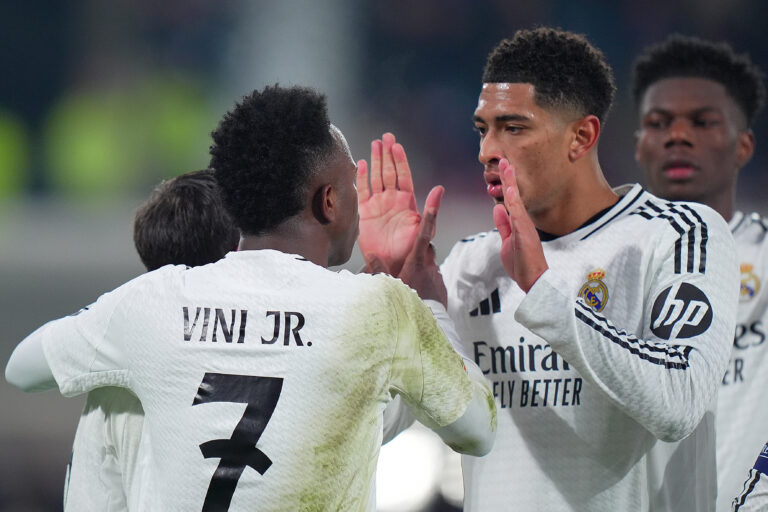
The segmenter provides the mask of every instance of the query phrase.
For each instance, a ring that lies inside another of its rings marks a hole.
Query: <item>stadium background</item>
[[[210,1],[195,0],[3,1],[0,19],[0,262],[0,360],[4,365],[17,341],[44,321],[73,312],[143,270],[132,246],[131,223],[135,209],[160,179],[206,166],[209,135],[219,117],[245,93],[270,83],[313,85],[328,95],[332,120],[346,133],[355,158],[368,158],[369,140],[392,130],[409,152],[420,202],[432,183],[447,186],[436,242],[440,259],[458,237],[492,227],[490,209],[476,156],[478,144],[470,123],[486,54],[498,40],[521,28],[547,24],[586,34],[603,51],[614,68],[619,90],[600,145],[601,164],[612,185],[642,180],[632,158],[636,118],[627,87],[633,57],[643,46],[676,32],[730,41],[738,51],[748,51],[763,70],[768,70],[768,47],[761,22],[768,18],[768,4],[759,0],[656,0],[619,2],[548,0],[490,1],[436,0],[372,2],[350,0]],[[0,386],[0,511],[60,511],[63,479],[82,399],[64,399],[54,392],[26,396],[2,382]],[[381,482],[381,506],[390,509],[452,510],[446,503],[456,499],[455,476],[440,474],[441,468],[455,468],[454,461],[421,466],[413,460],[439,460],[446,455],[418,432],[382,454],[393,482]],[[757,153],[741,174],[738,201],[741,209],[767,212],[768,154],[764,146],[768,117],[764,112],[756,124]],[[396,501],[423,494],[422,503]],[[348,266],[359,269],[359,253]],[[441,496],[440,482],[450,482]]]

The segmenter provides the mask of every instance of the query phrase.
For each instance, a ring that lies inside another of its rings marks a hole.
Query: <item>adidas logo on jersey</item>
[[[480,302],[478,307],[470,311],[469,314],[472,317],[489,315],[502,312],[501,311],[499,293],[498,287],[491,293],[490,297],[485,299]]]

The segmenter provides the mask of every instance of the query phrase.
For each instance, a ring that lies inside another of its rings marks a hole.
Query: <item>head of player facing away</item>
[[[616,202],[601,173],[597,157],[597,141],[613,100],[615,87],[612,71],[600,50],[591,45],[583,36],[552,28],[540,28],[533,30],[518,30],[512,39],[502,40],[488,56],[482,79],[483,83],[473,121],[480,138],[479,159],[483,166],[489,194],[496,203],[504,203],[499,168],[500,159],[506,158],[514,169],[522,201],[537,227],[555,234],[547,229],[548,217],[559,216],[558,212],[573,211],[574,206],[588,196],[594,202]]]
[[[212,171],[201,170],[187,173],[163,182],[154,189],[150,196],[138,209],[134,221],[134,245],[148,272],[169,264],[180,264],[195,266],[215,262],[237,247],[240,234],[223,206],[219,190]]]
[[[635,158],[645,174],[649,188],[655,194],[668,199],[702,202],[715,209],[728,220],[732,215],[738,171],[748,162],[754,152],[754,137],[750,126],[764,103],[765,93],[762,74],[751,62],[747,55],[736,55],[727,43],[715,43],[697,38],[673,35],[660,44],[646,48],[635,62],[632,89],[633,98],[638,109],[640,124],[637,134]]]
[[[330,266],[341,264],[349,260],[358,232],[357,192],[355,186],[356,165],[343,134],[329,122],[325,96],[311,89],[297,86],[286,88],[274,85],[246,96],[226,114],[212,135],[211,158],[210,166],[214,171],[222,193],[225,207],[242,233],[240,249],[273,249],[302,256],[319,265]]]

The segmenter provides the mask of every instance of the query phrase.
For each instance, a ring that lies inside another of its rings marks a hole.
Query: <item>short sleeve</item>
[[[109,330],[112,317],[116,309],[129,294],[131,288],[129,283],[102,296],[94,303],[71,316],[50,322],[44,328],[42,341],[45,357],[62,394],[66,396],[73,396],[87,392],[98,387],[109,386],[128,387],[128,372],[125,359],[126,353],[116,335]]]

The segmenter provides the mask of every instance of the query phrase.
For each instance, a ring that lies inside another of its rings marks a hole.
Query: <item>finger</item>
[[[435,256],[434,247],[431,242],[435,235],[436,231],[436,220],[442,195],[444,191],[443,186],[437,186],[430,191],[419,226],[419,230],[413,247],[407,258],[420,263],[427,261],[434,260]]]
[[[425,202],[424,210],[425,212],[428,210],[433,209],[436,216],[440,206],[442,197],[445,191],[444,187],[438,185],[431,190],[428,195]]]
[[[500,176],[502,183],[502,188],[504,196],[504,202],[508,213],[514,218],[519,218],[523,215],[527,215],[519,193],[519,189],[516,180],[516,172],[513,166],[505,159],[501,159],[499,164]]]
[[[378,193],[383,191],[382,174],[382,140],[374,140],[371,144],[371,165],[370,174],[371,190],[372,194]]]
[[[358,192],[358,201],[363,202],[370,198],[370,191],[368,171],[367,163],[364,159],[357,162],[356,185]]]
[[[414,192],[412,176],[405,150],[401,144],[397,143],[392,148],[392,153],[396,169],[397,177],[397,184],[399,189],[403,191]]]
[[[435,186],[429,193],[426,200],[419,229],[419,237],[425,239],[429,242],[434,238],[436,231],[436,220],[444,190],[443,186]]]
[[[507,239],[512,234],[512,229],[509,217],[504,205],[498,204],[493,207],[493,214],[494,222],[501,236],[502,241]]]
[[[385,133],[382,137],[383,150],[382,155],[382,178],[384,189],[396,189],[397,183],[397,172],[392,152],[392,148],[395,143],[395,138],[393,134],[389,133]]]

